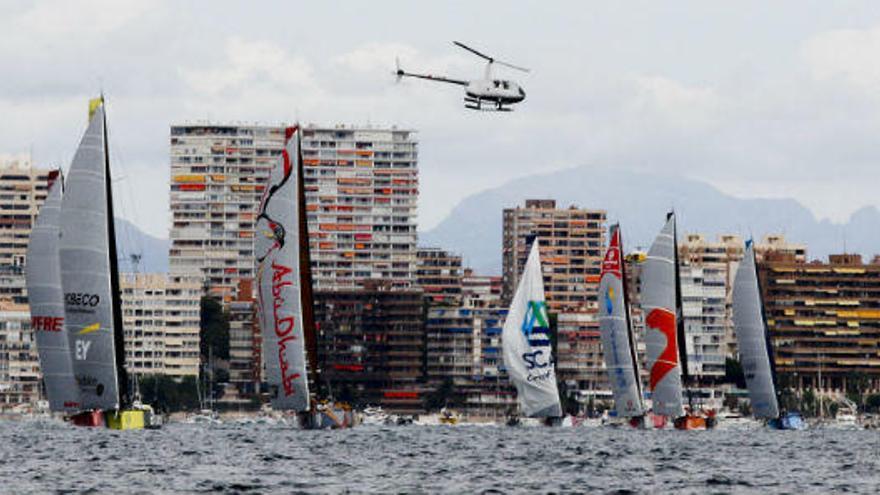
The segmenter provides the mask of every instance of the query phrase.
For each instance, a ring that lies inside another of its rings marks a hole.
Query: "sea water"
[[[56,421],[13,421],[0,423],[0,492],[5,493],[342,493],[380,492],[385,493],[695,493],[880,493],[880,433],[873,431],[811,430],[805,431],[774,431],[761,427],[707,431],[642,431],[625,428],[562,428],[482,426],[366,426],[344,431],[300,431],[283,424],[171,424],[158,431],[116,431],[73,427]]]

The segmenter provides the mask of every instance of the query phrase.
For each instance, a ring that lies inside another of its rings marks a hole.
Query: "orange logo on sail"
[[[650,371],[650,389],[653,391],[656,386],[667,374],[678,366],[678,353],[676,335],[676,326],[675,317],[673,313],[663,308],[655,308],[649,314],[646,319],[646,326],[651,329],[661,332],[666,338],[666,346],[658,357]]]

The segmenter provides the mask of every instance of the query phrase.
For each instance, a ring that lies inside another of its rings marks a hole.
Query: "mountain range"
[[[844,237],[847,251],[869,257],[880,251],[880,212],[873,205],[858,210],[843,224],[817,219],[808,209],[793,199],[746,199],[733,197],[704,182],[675,176],[583,166],[550,173],[514,179],[501,186],[474,194],[464,199],[434,228],[420,234],[420,245],[440,247],[463,255],[465,265],[474,268],[478,273],[497,274],[501,273],[502,209],[524,205],[525,199],[556,199],[558,209],[574,206],[606,210],[609,223],[620,221],[626,249],[648,246],[662,226],[667,211],[674,207],[679,221],[679,233],[704,233],[710,241],[718,234],[729,233],[759,239],[770,233],[783,234],[789,242],[806,244],[808,257],[819,258],[844,251]]]

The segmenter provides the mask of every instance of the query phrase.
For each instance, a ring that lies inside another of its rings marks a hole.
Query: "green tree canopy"
[[[212,297],[205,296],[201,298],[200,311],[200,350],[203,362],[207,361],[209,354],[209,349],[215,359],[223,359],[225,360],[229,358],[229,324],[228,315],[225,313],[221,304],[218,300]]]

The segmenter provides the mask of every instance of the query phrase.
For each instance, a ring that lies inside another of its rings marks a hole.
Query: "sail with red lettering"
[[[115,266],[117,262],[113,230],[112,199],[107,151],[105,110],[102,98],[90,113],[89,125],[74,156],[67,178],[60,213],[61,235],[59,249],[61,278],[64,295],[66,326],[73,359],[73,369],[81,394],[81,408],[85,410],[113,410],[119,408],[125,380],[121,357],[121,322]]]
[[[309,293],[303,275],[302,251],[307,249],[306,239],[301,239],[301,215],[305,215],[300,196],[301,167],[300,134],[298,127],[286,128],[286,142],[281,156],[271,172],[259,209],[256,228],[255,251],[257,259],[257,301],[263,338],[263,352],[272,405],[276,409],[304,411],[309,409],[309,397],[306,352],[307,330],[303,313],[310,311],[311,300],[303,295]]]
[[[563,415],[556,381],[555,368],[550,337],[550,327],[545,298],[542,273],[537,238],[533,243],[521,278],[512,301],[502,332],[502,345],[504,361],[510,379],[516,387],[518,400],[522,414],[531,417],[557,418]]]
[[[646,414],[642,400],[635,346],[629,312],[629,303],[626,291],[625,268],[620,230],[618,224],[610,227],[610,241],[602,264],[600,281],[598,290],[599,302],[599,325],[604,357],[610,383],[612,388],[617,415],[621,417],[637,417]]]
[[[40,210],[31,232],[27,252],[26,278],[31,317],[31,328],[34,333],[47,397],[51,411],[69,413],[79,410],[79,389],[74,378],[72,359],[65,322],[64,299],[61,281],[59,249],[60,229],[60,213],[63,183],[60,171],[53,171],[48,178],[50,183],[46,199]]]
[[[665,225],[651,246],[641,269],[641,303],[645,324],[645,339],[649,380],[654,414],[675,418],[685,415],[682,400],[682,373],[680,363],[676,303],[677,293],[675,243],[675,216],[670,214]]]

